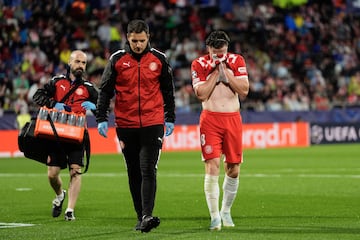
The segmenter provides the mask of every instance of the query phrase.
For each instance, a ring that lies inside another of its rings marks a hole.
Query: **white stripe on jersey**
[[[123,49],[121,49],[117,51],[112,54],[111,53],[110,60],[111,60],[113,56],[119,53],[122,53],[126,51]]]

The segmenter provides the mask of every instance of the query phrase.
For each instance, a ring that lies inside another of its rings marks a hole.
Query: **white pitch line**
[[[321,178],[344,178],[342,177],[349,178],[360,178],[360,175],[346,175],[330,174],[320,174]],[[299,176],[297,177],[310,178],[317,178],[320,176],[316,174],[300,174],[296,176]]]
[[[16,191],[30,191],[33,189],[31,188],[16,188]]]
[[[356,179],[360,178],[360,174],[310,174],[312,173],[306,174],[302,173],[298,174],[265,174],[263,173],[245,174],[244,173],[240,175],[240,177],[257,178],[280,178],[284,177],[285,178],[293,177],[300,178],[354,178]],[[46,175],[38,173],[31,174],[25,173],[0,173],[0,178],[26,177],[46,177]],[[85,177],[125,177],[128,175],[124,172],[125,173],[88,173],[83,176]],[[196,177],[203,177],[205,174],[193,174],[189,173],[189,174],[178,173],[166,174],[158,173],[158,177]]]
[[[308,169],[304,168],[300,169],[289,168],[285,168],[283,169],[277,169],[276,171],[280,173],[304,173],[313,171],[315,169]],[[339,172],[344,172],[351,171],[360,172],[360,168],[336,168],[336,170],[339,174]],[[333,168],[322,168],[320,169],[316,169],[316,171],[321,172],[328,172],[333,170]]]
[[[0,222],[0,228],[9,228],[22,227],[26,227],[33,226],[36,224],[32,224],[18,223],[8,223]]]

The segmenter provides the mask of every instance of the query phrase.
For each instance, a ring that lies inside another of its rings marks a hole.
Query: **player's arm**
[[[219,73],[220,75],[218,68],[215,68],[209,75],[206,81],[202,81],[198,80],[200,82],[193,84],[193,86],[195,94],[200,101],[205,101],[209,99],[217,83],[217,79],[219,78]],[[197,71],[195,65],[196,67],[197,62],[193,62],[191,67],[192,71],[193,83],[196,82],[196,78],[202,78],[198,76],[196,75],[195,77],[194,75]]]

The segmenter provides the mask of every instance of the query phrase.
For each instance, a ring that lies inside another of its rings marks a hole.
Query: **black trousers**
[[[127,169],[129,186],[135,210],[137,214],[138,220],[141,220],[142,216],[147,215],[152,216],[153,208],[154,208],[157,182],[156,173],[157,175],[157,166],[160,156],[164,132],[164,125],[155,125],[153,126],[138,128],[117,128],[116,130],[119,141],[123,141],[124,145],[122,152],[125,159]]]

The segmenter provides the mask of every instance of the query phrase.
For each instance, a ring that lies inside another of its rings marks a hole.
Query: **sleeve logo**
[[[246,74],[247,72],[246,67],[239,67],[238,70],[238,72],[242,74]]]

